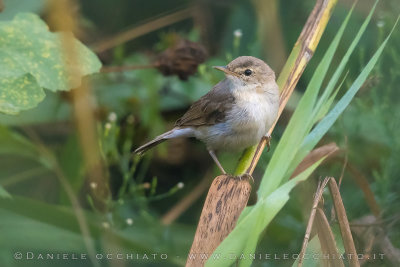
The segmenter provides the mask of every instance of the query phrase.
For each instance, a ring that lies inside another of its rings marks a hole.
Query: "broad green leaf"
[[[0,124],[10,126],[18,126],[31,125],[43,123],[52,123],[60,121],[65,121],[70,118],[71,110],[71,105],[63,99],[57,92],[47,91],[46,96],[37,106],[37,107],[24,112],[20,112],[17,116],[10,114],[4,114],[0,112]]]
[[[16,114],[20,111],[26,109],[30,109],[36,107],[38,103],[44,99],[45,95],[42,88],[38,85],[34,77],[30,74],[24,74],[18,77],[10,76],[4,77],[0,77],[0,111],[9,114]]]
[[[247,256],[254,252],[254,251],[262,232],[282,208],[289,199],[289,192],[300,182],[306,180],[325,158],[322,158],[297,176],[284,184],[274,191],[268,197],[260,199],[252,209],[248,212],[246,216],[242,217],[234,229],[223,241],[212,254],[222,256],[218,259],[213,261],[212,257],[207,261],[205,266],[222,266],[229,266],[235,262],[239,258],[241,254],[247,255],[246,259],[240,261],[240,266],[250,266],[251,261]],[[237,257],[230,257],[233,255]]]
[[[36,105],[43,99],[44,95],[41,87],[54,91],[71,89],[80,85],[82,76],[94,73],[99,71],[101,64],[96,55],[93,53],[78,40],[73,38],[73,47],[67,48],[77,54],[74,56],[64,54],[65,46],[63,39],[72,37],[70,33],[51,33],[46,25],[37,15],[29,13],[18,13],[11,22],[9,21],[0,22],[0,78],[2,81],[0,89],[0,112],[9,113],[15,113],[21,110],[31,108]],[[18,104],[12,106],[11,112],[7,104],[14,105],[15,99],[18,94],[13,92],[17,91],[23,96],[22,90],[28,93]],[[31,75],[27,83],[17,83],[24,86],[13,87],[16,78]],[[33,98],[28,102],[22,101],[27,98]],[[75,57],[77,60],[70,60]],[[70,73],[78,73],[73,75]]]

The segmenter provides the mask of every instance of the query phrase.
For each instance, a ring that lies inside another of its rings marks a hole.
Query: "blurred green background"
[[[211,89],[224,76],[210,67],[225,64],[239,55],[251,55],[264,59],[278,75],[313,6],[315,1],[283,0],[279,1],[177,0],[166,1],[108,0],[79,0],[73,8],[79,9],[79,39],[96,53],[96,46],[118,34],[185,8],[195,8],[194,15],[97,53],[104,66],[145,65],[155,61],[160,53],[172,45],[177,37],[204,44],[208,57],[186,81],[176,76],[164,76],[154,68],[96,74],[89,77],[96,108],[95,113],[101,155],[109,182],[110,196],[102,200],[100,206],[88,192],[98,185],[88,182],[69,94],[46,91],[46,98],[35,108],[16,115],[0,115],[0,266],[129,266],[183,266],[190,247],[207,190],[212,178],[219,174],[204,145],[194,140],[173,140],[166,142],[142,157],[132,156],[131,151],[151,138],[171,128],[191,103]],[[399,227],[400,211],[400,31],[396,29],[376,67],[354,100],[321,143],[335,142],[342,149],[315,171],[311,179],[295,188],[288,203],[268,228],[256,252],[266,254],[299,253],[318,178],[328,176],[343,177],[341,192],[349,220],[353,222],[373,213],[365,197],[374,198],[381,212],[378,223],[399,257],[400,237]],[[271,152],[264,153],[254,175],[257,184],[297,102],[321,58],[351,6],[350,1],[341,0],[337,5],[315,54],[299,82],[296,89],[273,134]],[[347,67],[348,73],[344,85],[351,83],[392,27],[400,10],[398,0],[381,0],[367,30]],[[45,0],[4,0],[5,9],[0,15],[0,21],[10,20],[19,12],[35,12],[46,22],[50,15]],[[343,53],[372,6],[374,1],[359,1],[337,52]],[[83,236],[64,185],[58,176],[66,178],[82,206],[89,234]],[[240,156],[239,152],[220,154],[221,161],[227,170],[233,171]],[[292,266],[293,259],[255,260],[253,266]],[[87,253],[89,242],[103,259],[71,259],[73,254]],[[26,259],[31,255],[67,253],[70,260]],[[362,266],[394,266],[391,259],[367,261]],[[365,240],[355,234],[358,252],[366,249]],[[115,259],[117,253],[132,254],[134,259]],[[49,158],[57,162],[58,170],[49,168]],[[23,260],[14,259],[15,251],[23,253]],[[374,244],[371,253],[386,249]],[[372,194],[364,195],[366,188],[371,188]],[[113,260],[105,259],[108,252],[113,255]],[[186,203],[188,207],[178,209]]]

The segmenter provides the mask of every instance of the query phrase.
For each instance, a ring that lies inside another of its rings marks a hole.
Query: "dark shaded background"
[[[209,180],[219,174],[204,146],[195,140],[173,140],[165,143],[142,158],[130,158],[130,151],[171,127],[192,102],[208,91],[223,75],[209,68],[214,65],[221,65],[240,55],[250,55],[263,58],[278,74],[300,33],[314,2],[289,0],[275,1],[216,1],[202,0],[194,1],[80,0],[77,7],[81,15],[79,21],[82,31],[76,35],[91,48],[115,35],[183,8],[196,8],[195,16],[151,32],[98,54],[104,66],[149,64],[155,60],[160,52],[171,46],[177,36],[203,44],[208,53],[208,60],[199,66],[199,71],[185,82],[175,77],[163,77],[155,68],[95,75],[92,79],[92,89],[98,103],[96,113],[103,156],[109,175],[112,198],[107,204],[106,213],[98,211],[87,198],[88,185],[82,172],[82,161],[67,94],[47,93],[46,100],[35,109],[15,117],[0,115],[0,123],[26,135],[25,128],[36,133],[47,147],[55,152],[88,214],[99,229],[111,227],[131,241],[120,241],[117,250],[140,251],[141,247],[183,255],[189,250],[207,189],[203,187],[201,196],[168,227],[161,224],[162,217],[194,190],[203,179]],[[258,253],[299,253],[311,205],[311,198],[319,177],[331,176],[339,177],[346,161],[341,191],[349,220],[354,221],[372,213],[361,188],[356,181],[357,174],[365,177],[382,212],[380,225],[394,247],[400,247],[399,223],[400,213],[400,109],[399,105],[400,59],[400,35],[397,29],[372,74],[355,99],[321,143],[336,142],[342,151],[320,167],[307,182],[297,187],[291,195],[291,199],[270,225],[257,249]],[[14,195],[21,196],[21,206],[32,205],[38,201],[38,210],[45,210],[57,217],[59,206],[69,206],[68,199],[52,173],[38,167],[34,161],[16,156],[0,155],[0,184]],[[349,85],[359,72],[390,30],[400,10],[397,0],[386,0],[380,2],[374,17],[347,67],[349,72],[344,85]],[[350,8],[349,1],[339,1],[315,54],[297,86],[297,90],[274,131],[271,152],[264,153],[254,176],[257,184],[296,104],[320,59]],[[0,242],[1,256],[7,256],[24,242],[24,233],[38,232],[25,246],[34,249],[53,248],[54,234],[34,222],[26,222],[23,230],[11,226],[20,219],[17,214],[3,211],[4,224],[1,231],[7,231],[10,242]],[[337,62],[345,51],[372,6],[373,1],[359,1],[338,51]],[[44,2],[38,1],[34,4],[19,0],[14,2],[5,1],[6,8],[0,19],[11,18],[14,11],[28,10],[39,13],[45,20],[48,16]],[[123,266],[152,265],[175,266],[185,261],[183,257],[177,260],[132,262],[118,262]],[[221,153],[221,160],[226,169],[233,171],[240,155],[239,153]],[[291,266],[291,260],[255,261],[253,266]],[[68,262],[24,262],[41,266],[67,266]],[[389,260],[368,262],[364,266],[394,266]],[[97,238],[95,246],[104,251],[108,248],[103,239]],[[355,236],[358,251],[363,251],[367,245]],[[9,260],[2,266],[22,266],[17,262]],[[68,252],[81,249],[70,244],[65,248]],[[240,29],[243,36],[234,38],[234,31]],[[72,242],[73,238],[60,238],[60,242]],[[100,261],[105,266],[114,266],[112,262]],[[77,266],[85,266],[89,262],[76,262]],[[373,247],[373,252],[386,249]],[[327,209],[331,203],[326,197]],[[130,226],[128,218],[134,221]]]

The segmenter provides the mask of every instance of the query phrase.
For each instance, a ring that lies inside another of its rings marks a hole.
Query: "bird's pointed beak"
[[[239,77],[239,75],[231,71],[225,66],[214,66],[212,67],[218,70],[222,71],[226,74],[229,75],[231,75]]]

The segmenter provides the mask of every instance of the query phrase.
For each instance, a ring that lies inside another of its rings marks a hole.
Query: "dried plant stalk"
[[[318,205],[321,199],[323,191],[325,187],[329,180],[329,178],[325,178],[323,182],[319,182],[317,190],[314,199],[312,208],[308,222],[305,235],[302,246],[299,256],[298,267],[301,267],[303,263],[304,257],[305,252],[310,238],[311,232],[315,217]]]
[[[185,266],[203,266],[206,260],[206,259],[198,256],[199,254],[206,253],[212,253],[228,234],[232,231],[241,212],[245,207],[251,191],[251,186],[247,180],[243,179],[238,179],[234,177],[226,175],[222,175],[215,178],[207,195],[200,220],[190,252],[191,254],[197,256],[192,258],[188,256],[188,260]]]
[[[339,151],[339,149],[336,144],[336,143],[332,142],[332,143],[327,144],[317,148],[311,151],[300,163],[296,168],[291,176],[291,179],[295,177],[301,173],[313,164],[319,159],[325,157],[327,158],[338,151]]]
[[[97,141],[98,137],[94,115],[94,108],[92,100],[92,95],[90,86],[88,80],[82,80],[82,85],[70,91],[72,98],[72,105],[74,113],[75,123],[84,158],[87,177],[87,184],[94,183],[97,185],[89,192],[96,208],[102,211],[106,211],[106,204],[110,197],[110,193],[108,183],[108,179],[100,153],[100,149]],[[72,7],[77,3],[74,1],[61,0],[50,2],[51,13],[50,22],[57,30],[75,33],[80,31],[75,18],[78,16]],[[79,63],[80,60],[73,42],[72,36],[68,35],[62,35],[62,41],[64,53],[70,62],[74,62]],[[69,76],[73,78],[82,76],[79,74],[83,71],[79,68],[71,68],[67,61],[65,65],[68,70]]]
[[[98,201],[104,206],[105,201],[110,195],[108,186],[108,182],[104,174],[103,166],[97,141],[98,140],[93,111],[91,107],[91,94],[88,82],[82,81],[82,85],[71,91],[73,98],[73,106],[76,126],[85,162],[86,171],[90,181],[94,181],[97,185],[96,189],[90,192],[93,199]],[[49,20],[50,25],[55,29],[59,31],[76,33],[80,30],[76,23],[78,14],[75,11],[76,2],[72,0],[59,0],[57,1],[49,1],[49,10],[51,10]],[[75,213],[83,236],[84,242],[93,266],[100,266],[95,257],[95,248],[90,236],[89,228],[81,207],[77,198],[69,183],[58,166],[56,172],[70,200]],[[73,79],[81,76],[82,69],[78,68],[71,68],[71,66],[79,66],[79,64],[68,64],[68,62],[79,63],[79,58],[72,36],[63,34],[61,37],[62,48],[66,58],[65,67],[68,72],[69,78]]]
[[[343,261],[340,259],[334,236],[331,229],[328,221],[321,207],[323,204],[322,194],[327,184],[331,178],[327,177],[321,182],[319,182],[314,199],[312,208],[308,222],[306,231],[301,250],[299,257],[298,267],[302,266],[306,250],[313,226],[314,220],[316,225],[316,230],[320,243],[322,252],[329,255],[336,256],[323,262],[324,266],[343,267],[344,265]]]
[[[349,263],[351,267],[360,266],[357,256],[357,254],[352,236],[349,224],[346,213],[340,193],[335,179],[332,176],[329,181],[329,187],[330,191],[333,201],[333,203],[339,224],[342,238],[346,253],[348,256]]]
[[[147,23],[134,27],[124,32],[118,34],[108,39],[97,44],[93,45],[93,49],[96,53],[100,53],[121,44],[148,33],[179,21],[189,18],[193,16],[193,8],[190,7],[165,16],[151,21]]]
[[[321,247],[324,253],[329,253],[329,255],[335,255],[335,259],[329,260],[329,266],[343,266],[343,262],[339,260],[337,247],[330,227],[325,215],[322,210],[323,209],[318,208],[318,203],[320,202],[324,188],[328,184],[333,202],[337,218],[338,218],[342,238],[349,264],[352,267],[360,266],[357,256],[357,253],[355,247],[346,213],[340,193],[336,182],[333,177],[326,177],[322,183],[320,182],[317,189],[309,219],[301,251],[299,257],[298,267],[302,266],[304,256],[313,225],[315,219],[317,223],[317,231],[320,238]]]
[[[327,218],[321,207],[318,207],[316,212],[315,221],[316,231],[318,235],[321,246],[321,250],[323,254],[331,256],[326,260],[322,259],[322,263],[326,266],[337,267],[344,267],[343,261],[340,257],[337,247],[334,235],[332,231]]]

